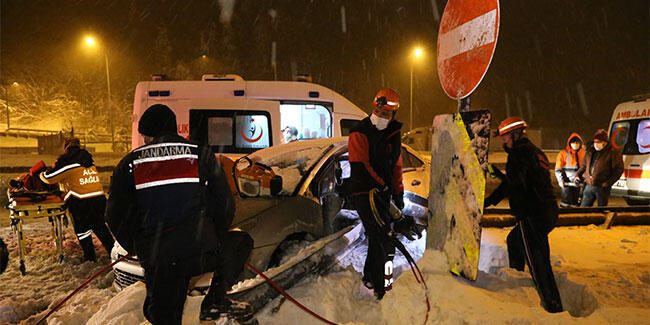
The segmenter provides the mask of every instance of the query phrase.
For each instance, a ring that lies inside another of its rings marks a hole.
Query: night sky
[[[152,73],[165,73],[175,79],[199,79],[203,73],[236,73],[249,80],[272,80],[271,43],[277,43],[278,80],[291,80],[293,73],[310,73],[315,82],[336,90],[368,112],[374,92],[383,87],[394,87],[402,97],[399,119],[408,123],[409,53],[416,44],[424,47],[426,59],[415,66],[414,98],[416,127],[430,125],[434,114],[454,112],[458,104],[442,92],[436,71],[435,54],[438,25],[446,0],[395,1],[259,1],[249,0],[193,1],[93,0],[45,1],[1,0],[0,78],[4,88],[14,80],[43,88],[55,88],[94,117],[101,113],[106,88],[103,56],[87,54],[80,45],[84,35],[93,33],[109,58],[113,100],[121,113],[121,125],[129,128],[134,86],[140,80],[149,80]],[[542,1],[500,1],[501,21],[496,52],[486,76],[472,96],[472,108],[488,108],[498,122],[508,114],[522,115],[532,127],[542,128],[545,148],[558,147],[573,130],[589,138],[597,128],[606,128],[613,108],[636,95],[650,92],[650,8],[647,0],[546,0]],[[71,117],[70,123],[85,125]]]

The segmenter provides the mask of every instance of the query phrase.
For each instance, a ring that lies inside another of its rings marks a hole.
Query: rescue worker
[[[619,179],[624,170],[624,165],[620,151],[616,150],[609,142],[609,138],[605,130],[600,129],[594,135],[593,146],[588,148],[584,158],[585,162],[578,171],[575,177],[576,181],[585,180],[586,184],[583,194],[581,206],[586,207],[591,207],[596,200],[599,206],[607,206],[611,188],[615,182]]]
[[[54,184],[58,183],[62,186],[67,207],[73,221],[73,226],[78,240],[82,248],[84,256],[84,261],[96,261],[96,256],[91,234],[94,232],[109,255],[114,244],[114,240],[104,221],[104,215],[106,204],[106,199],[100,179],[91,154],[86,150],[81,148],[79,139],[75,138],[66,139],[63,145],[63,153],[57,160],[53,167],[47,169],[40,174],[41,180],[47,184]]]
[[[351,196],[353,205],[357,211],[363,224],[368,241],[368,250],[363,273],[363,282],[366,287],[373,290],[376,297],[381,300],[392,281],[392,261],[395,251],[392,235],[393,230],[404,235],[413,240],[413,235],[421,236],[412,217],[405,216],[398,220],[392,220],[388,210],[391,198],[400,211],[404,208],[402,176],[401,138],[400,131],[402,124],[394,118],[400,105],[398,95],[393,89],[383,89],[378,92],[373,101],[373,113],[359,122],[350,132],[348,146],[351,175],[345,186],[347,191]],[[374,189],[379,190],[373,197],[378,215],[374,214],[370,201],[369,192]],[[385,269],[390,271],[385,275]],[[390,228],[394,223],[394,229]]]
[[[190,278],[208,272],[214,272],[210,288],[201,306],[200,320],[208,320],[233,311],[233,302],[225,296],[226,290],[231,287],[249,255],[253,244],[251,237],[243,232],[228,231],[234,215],[234,201],[222,168],[209,148],[192,143],[177,134],[176,116],[170,108],[157,103],[146,110],[139,121],[138,130],[145,140],[145,145],[134,150],[121,160],[113,173],[106,217],[110,227],[122,247],[132,254],[136,254],[145,272],[146,296],[143,306],[144,316],[153,324],[181,324],[183,309],[187,294]],[[244,314],[251,307],[244,304],[236,304]]]
[[[574,132],[568,137],[566,148],[560,151],[556,157],[555,172],[556,177],[561,190],[561,197],[560,206],[578,206],[580,195],[580,188],[574,181],[576,175],[578,170],[583,164],[585,152],[582,139],[579,134]]]
[[[550,313],[561,312],[563,308],[550,263],[550,252],[548,240],[548,234],[554,227],[558,218],[558,209],[553,192],[549,173],[550,165],[548,160],[544,153],[525,136],[526,123],[521,117],[508,117],[499,125],[498,134],[502,140],[504,148],[508,155],[506,166],[506,176],[496,169],[496,174],[502,181],[498,187],[490,196],[485,199],[485,206],[495,205],[501,201],[504,197],[508,197],[511,212],[517,221],[517,225],[511,230],[507,237],[507,244],[509,260],[509,266],[519,271],[523,271],[526,262],[541,299],[542,306]]]

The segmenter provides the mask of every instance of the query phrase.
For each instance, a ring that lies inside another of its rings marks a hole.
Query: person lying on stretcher
[[[39,177],[40,173],[47,169],[44,161],[40,161],[30,168],[29,173],[22,174],[10,181],[8,192],[10,200],[15,201],[23,201],[18,198],[28,198],[30,203],[37,203],[53,198],[50,196],[54,195],[58,197],[61,193],[58,186],[44,183]]]

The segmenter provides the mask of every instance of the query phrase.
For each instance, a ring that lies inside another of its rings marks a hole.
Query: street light
[[[5,92],[5,96],[6,96],[5,101],[6,109],[7,129],[8,131],[11,127],[10,126],[10,116],[9,97],[9,88],[12,86],[19,86],[19,83],[15,81],[6,86]]]
[[[105,64],[106,71],[107,91],[107,109],[109,113],[110,127],[111,131],[111,135],[112,149],[115,150],[115,138],[113,112],[111,104],[110,80],[109,69],[109,64],[107,52],[108,51],[104,50]],[[87,36],[85,39],[85,43],[87,47],[93,49],[97,47],[95,39],[91,36]]]
[[[410,67],[410,108],[409,127],[411,131],[413,128],[413,73],[415,61],[420,58],[423,54],[423,50],[419,47],[414,49],[412,55],[411,54]]]

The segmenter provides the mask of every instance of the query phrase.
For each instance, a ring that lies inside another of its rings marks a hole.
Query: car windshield
[[[308,173],[311,168],[333,143],[337,142],[336,138],[327,138],[323,139],[297,141],[284,145],[280,145],[257,151],[249,156],[252,161],[270,167],[275,174],[282,177],[283,191],[282,189],[281,194],[289,195],[293,193],[303,177]]]

